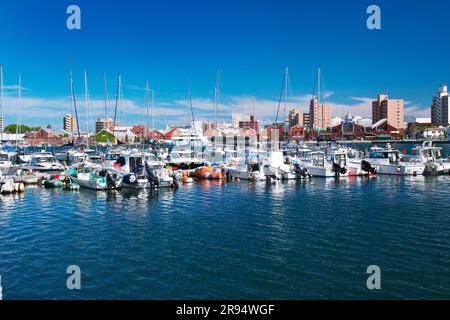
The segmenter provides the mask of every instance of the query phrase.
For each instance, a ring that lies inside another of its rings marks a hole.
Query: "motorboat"
[[[69,177],[72,182],[77,184],[81,187],[93,190],[111,190],[120,188],[122,184],[123,175],[118,172],[114,170],[103,169],[99,170],[88,162],[78,163],[73,166],[69,169]]]
[[[169,156],[169,160],[167,161],[167,165],[184,170],[196,169],[196,168],[204,166],[205,162],[199,154],[200,153],[190,149],[176,148],[170,152]]]
[[[150,159],[148,154],[141,152],[131,152],[119,156],[113,168],[124,174],[122,182],[124,187],[136,189],[156,188],[171,187],[177,184],[176,183],[168,170],[163,168],[160,161],[156,163]]]
[[[384,149],[378,149],[372,152],[369,157],[362,159],[368,163],[375,168],[376,172],[383,175],[416,175],[423,174],[425,169],[425,163],[421,157],[404,155],[398,150],[388,148]]]
[[[294,180],[302,176],[298,174],[297,167],[295,166],[296,162],[295,160],[291,159],[291,157],[284,157],[283,151],[270,151],[267,163],[264,165],[263,170],[266,178],[273,179]]]
[[[27,172],[32,172],[36,174],[60,174],[66,170],[65,166],[60,163],[51,153],[47,152],[39,152],[32,155],[31,160],[26,164],[19,167],[19,170]]]
[[[0,172],[3,176],[7,176],[12,175],[17,171],[18,166],[13,163],[13,161],[14,153],[10,153],[5,151],[0,151]]]
[[[338,150],[333,152],[327,156],[324,151],[314,151],[310,153],[303,159],[302,163],[306,170],[314,177],[348,177],[348,160],[346,152]]]
[[[265,175],[263,171],[263,167],[261,161],[261,159],[257,156],[252,157],[248,157],[248,161],[241,160],[235,167],[231,167],[227,169],[230,177],[237,179],[253,181],[260,181],[265,179]]]
[[[446,174],[450,173],[450,159],[442,157],[442,148],[433,146],[431,141],[425,141],[422,145],[414,149],[412,153],[420,157],[425,164],[423,175],[435,175]]]

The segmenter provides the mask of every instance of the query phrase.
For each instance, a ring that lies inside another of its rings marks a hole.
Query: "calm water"
[[[199,298],[230,299],[290,299],[317,298],[321,299],[450,298],[450,210],[447,205],[450,194],[450,176],[432,177],[378,177],[371,179],[349,179],[340,181],[317,179],[309,181],[274,184],[237,182],[225,184],[206,182],[183,186],[177,192],[161,191],[157,194],[124,190],[114,193],[84,191],[70,192],[29,187],[23,196],[0,196],[0,267],[4,299],[195,299]],[[382,273],[382,291],[374,292],[366,289],[366,267],[373,264],[380,265]],[[73,264],[79,265],[82,273],[82,291],[71,291],[66,288],[66,267]]]

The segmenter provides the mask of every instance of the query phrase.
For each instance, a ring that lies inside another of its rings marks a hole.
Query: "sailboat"
[[[197,129],[195,124],[195,120],[190,87],[190,83],[188,80],[188,93],[187,102],[190,108],[191,118],[191,125],[188,133],[184,133],[179,136],[172,139],[172,149],[169,155],[168,165],[185,170],[191,169],[195,169],[199,167],[204,166],[204,162],[202,158],[202,153],[203,149],[208,143],[207,139],[202,134],[197,132]]]

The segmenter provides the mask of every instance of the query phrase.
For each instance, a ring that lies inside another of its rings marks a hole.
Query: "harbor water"
[[[28,187],[23,195],[0,196],[0,274],[2,278],[3,299],[448,299],[450,295],[450,211],[447,200],[450,196],[450,176],[428,177],[402,177],[379,176],[372,178],[314,179],[303,181],[264,183],[199,181],[174,191],[164,190],[157,192],[124,190],[108,192],[50,190],[38,187]],[[65,271],[69,265],[78,265],[81,271],[81,290],[69,290],[66,285],[68,275]],[[381,268],[381,290],[368,290],[366,269],[372,264]]]

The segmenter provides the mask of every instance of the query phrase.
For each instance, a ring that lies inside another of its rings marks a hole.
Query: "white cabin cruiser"
[[[51,153],[45,152],[39,152],[34,154],[33,154],[29,163],[21,166],[18,168],[22,171],[32,172],[38,174],[59,174],[65,171],[66,168],[60,163],[57,160]]]
[[[122,184],[123,175],[118,172],[113,170],[104,169],[100,170],[87,161],[83,163],[78,163],[72,166],[69,170],[69,176],[71,181],[78,184],[81,187],[93,190],[112,190],[120,188]]]
[[[149,159],[149,155],[144,153],[128,153],[120,156],[119,157],[114,165],[115,169],[124,174],[122,182],[124,187],[136,189],[171,187],[175,185],[176,181],[170,175],[168,170],[164,169],[159,161],[157,165],[154,161],[152,167],[150,164],[152,159]]]
[[[446,174],[450,173],[450,158],[443,158],[442,153],[442,148],[433,146],[431,141],[425,141],[422,146],[417,148],[413,149],[413,154],[420,158],[425,164],[423,175],[433,175]]]
[[[423,174],[425,167],[425,163],[418,157],[410,157],[402,155],[399,150],[389,149],[381,149],[371,153],[369,157],[364,159],[366,161],[375,168],[378,174],[395,175],[416,175]]]
[[[169,159],[167,164],[172,167],[176,167],[183,170],[195,169],[205,165],[205,161],[204,161],[199,153],[190,149],[181,149],[177,148],[170,152]]]
[[[259,157],[253,157],[246,161],[242,160],[234,167],[228,168],[229,173],[230,177],[237,179],[253,181],[260,181],[265,179],[265,175],[263,171],[262,165]]]
[[[316,151],[312,152],[303,159],[302,163],[308,172],[310,174],[314,177],[323,177],[327,178],[332,177],[348,177],[348,161],[346,152],[339,151],[334,151],[330,156],[326,156],[325,152],[321,151]]]
[[[269,153],[268,163],[264,167],[264,173],[267,178],[281,179],[286,180],[294,180],[299,177],[296,171],[295,165],[296,161],[289,160],[287,164],[285,161],[283,151],[273,151]]]
[[[18,166],[13,164],[13,160],[14,154],[8,152],[0,151],[0,172],[3,176],[7,176],[12,175],[17,171]]]

